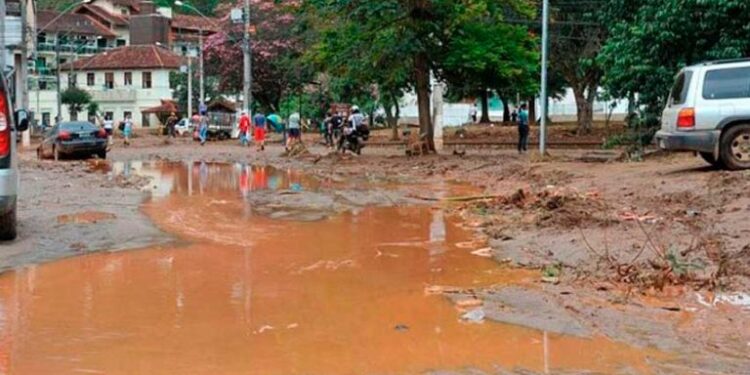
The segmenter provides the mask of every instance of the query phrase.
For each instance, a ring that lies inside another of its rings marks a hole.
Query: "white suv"
[[[662,117],[662,128],[656,135],[656,140],[660,148],[672,151],[690,151],[699,153],[705,160],[713,165],[735,170],[750,168],[750,59],[709,62],[684,68],[676,77],[668,102]]]
[[[14,239],[16,235],[16,211],[18,187],[19,183],[18,166],[16,151],[16,134],[28,129],[28,119],[25,110],[13,111],[4,75],[0,72],[0,241]]]

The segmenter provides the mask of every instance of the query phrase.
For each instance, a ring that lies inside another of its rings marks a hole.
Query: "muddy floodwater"
[[[653,353],[603,339],[568,337],[489,321],[471,322],[461,318],[477,306],[460,309],[445,296],[426,292],[438,286],[466,288],[495,285],[528,284],[535,282],[539,272],[510,270],[489,259],[470,254],[484,245],[439,207],[407,206],[359,208],[313,221],[279,220],[255,213],[249,199],[254,194],[336,190],[335,185],[305,177],[299,173],[249,165],[178,164],[114,166],[112,173],[140,173],[154,178],[149,188],[154,196],[142,209],[163,230],[175,236],[174,244],[125,252],[95,254],[19,269],[0,276],[0,374],[413,374],[433,371],[477,369],[490,372],[518,368],[555,374],[555,370],[648,373]],[[419,188],[435,195],[451,193],[451,185]]]

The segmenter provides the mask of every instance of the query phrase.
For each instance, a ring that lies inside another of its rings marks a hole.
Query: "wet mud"
[[[93,254],[41,265],[24,267],[0,276],[0,373],[147,373],[338,374],[429,373],[438,371],[495,372],[518,369],[539,372],[651,373],[653,364],[670,356],[655,350],[631,347],[583,330],[572,336],[490,321],[496,302],[477,291],[493,287],[530,286],[539,273],[509,268],[475,252],[488,246],[463,225],[460,218],[438,207],[411,204],[408,188],[381,200],[359,201],[358,192],[364,186],[342,186],[273,168],[199,163],[159,165],[115,164],[110,172],[113,177],[135,173],[151,178],[146,188],[152,197],[141,210],[163,231],[178,239],[175,243],[126,252]],[[436,186],[428,194],[446,195],[452,186]],[[265,205],[257,198],[274,195],[278,199]],[[317,196],[312,203],[295,198]],[[446,299],[446,291],[461,291]]]

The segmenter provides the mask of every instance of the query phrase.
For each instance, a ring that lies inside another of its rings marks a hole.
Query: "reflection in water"
[[[282,170],[267,166],[256,166],[243,163],[226,164],[220,163],[210,163],[203,161],[171,163],[155,162],[128,161],[113,163],[109,173],[112,177],[120,175],[130,176],[134,174],[151,178],[152,182],[149,187],[154,197],[161,198],[174,194],[202,195],[231,192],[236,187],[242,196],[246,197],[249,192],[267,190],[289,190],[298,192],[304,189],[313,190],[320,188],[321,184],[311,178],[306,177],[294,170]]]
[[[501,324],[465,324],[459,321],[460,312],[442,296],[425,294],[425,288],[431,285],[472,287],[523,282],[537,276],[535,272],[509,271],[458,246],[473,238],[453,217],[426,207],[371,208],[312,223],[282,222],[243,214],[243,195],[258,189],[293,189],[295,185],[316,189],[315,183],[293,172],[238,164],[228,167],[208,163],[170,164],[159,171],[154,184],[170,186],[170,194],[147,203],[143,209],[160,227],[189,241],[191,245],[79,257],[37,267],[26,268],[0,276],[0,373],[37,374],[57,373],[158,374],[413,374],[435,369],[477,368],[493,372],[495,366],[528,368],[537,371],[576,369],[610,372],[626,365],[642,372],[646,367],[646,353],[602,339],[577,339]],[[193,196],[189,187],[197,181]]]

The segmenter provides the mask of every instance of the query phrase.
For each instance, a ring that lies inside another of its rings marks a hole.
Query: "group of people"
[[[293,113],[288,119],[286,126],[280,116],[271,113],[267,116],[260,112],[256,113],[251,120],[247,111],[243,111],[239,120],[239,137],[241,146],[249,146],[252,137],[256,145],[257,151],[265,151],[266,136],[269,129],[283,132],[284,136],[283,143],[288,151],[296,143],[300,141],[301,135],[301,117],[299,113]]]
[[[326,146],[330,149],[337,149],[338,151],[345,152],[344,145],[347,141],[351,142],[358,142],[357,139],[362,136],[364,132],[370,133],[367,130],[366,118],[361,112],[357,105],[351,107],[351,113],[338,112],[328,111],[324,120],[324,135]]]
[[[118,128],[122,135],[124,140],[124,146],[126,147],[130,146],[133,128],[133,124],[132,120],[130,116],[125,116],[124,120],[118,124]],[[97,121],[98,124],[104,129],[107,134],[108,141],[108,145],[112,146],[114,142],[113,140],[114,132],[114,120],[110,115],[106,115],[101,122]]]

